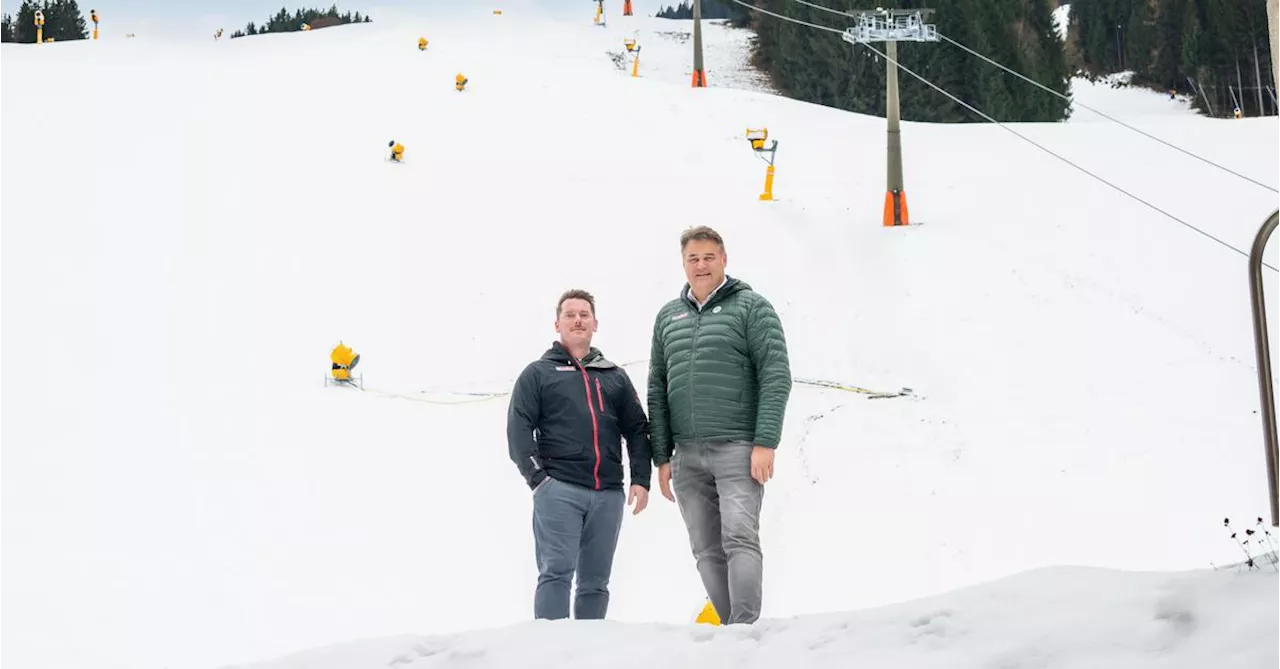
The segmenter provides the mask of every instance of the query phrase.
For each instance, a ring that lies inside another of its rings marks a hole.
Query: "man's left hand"
[[[751,472],[752,478],[762,485],[768,481],[773,477],[775,449],[756,445],[753,448],[751,455]]]
[[[634,504],[633,516],[645,509],[648,503],[649,491],[640,485],[631,485],[627,504],[630,505]]]

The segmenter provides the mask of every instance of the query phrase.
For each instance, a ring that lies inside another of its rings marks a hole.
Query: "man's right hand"
[[[675,499],[671,488],[672,468],[671,464],[667,462],[658,466],[658,479],[662,495],[670,501],[674,503]]]

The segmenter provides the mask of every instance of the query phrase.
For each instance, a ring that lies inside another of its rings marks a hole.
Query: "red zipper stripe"
[[[600,380],[597,378],[595,381],[597,393],[597,397],[598,403],[597,402],[598,411],[602,414],[604,413],[603,408],[603,403],[601,385]]]
[[[583,366],[578,365],[583,377],[586,396],[592,419],[593,433],[593,444],[595,456],[595,462],[593,473],[595,484],[595,489],[599,490],[601,486],[599,477],[600,457],[600,452],[598,440],[598,422],[595,408],[592,403],[590,383],[589,377]]]

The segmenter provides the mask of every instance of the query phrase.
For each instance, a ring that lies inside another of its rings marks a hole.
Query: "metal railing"
[[[1280,454],[1277,450],[1277,427],[1265,308],[1262,268],[1261,264],[1263,252],[1271,235],[1280,220],[1280,210],[1276,210],[1264,221],[1255,238],[1249,258],[1250,288],[1255,344],[1258,368],[1258,376],[1264,432],[1265,453],[1269,488],[1271,525],[1276,528],[1280,523],[1280,500],[1277,483],[1277,467]]]

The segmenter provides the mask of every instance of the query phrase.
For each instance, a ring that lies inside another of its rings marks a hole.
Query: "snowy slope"
[[[133,40],[3,48],[2,246],[4,663],[27,667],[202,667],[257,661],[358,638],[457,633],[526,621],[534,578],[527,495],[505,453],[505,401],[441,391],[506,391],[517,371],[550,343],[555,296],[574,285],[599,298],[599,346],[643,387],[652,315],[683,283],[676,238],[688,224],[710,222],[727,236],[731,271],[771,298],[785,319],[795,377],[918,393],[889,401],[797,383],[765,508],[766,618],[871,609],[1055,565],[1177,572],[1241,559],[1220,521],[1261,515],[1266,502],[1243,258],[1072,171],[994,127],[903,124],[908,193],[916,228],[882,229],[883,121],[743,89],[690,89],[683,44],[645,35],[657,19],[611,17],[608,28],[485,9],[475,17],[407,20],[213,43]],[[1027,134],[1243,249],[1277,197],[1106,123],[1019,126]],[[675,505],[656,498],[644,515],[625,518],[610,618],[627,623],[687,623],[702,598]],[[1145,119],[1143,127],[1269,183],[1278,183],[1275,120]],[[369,393],[323,387],[328,352],[340,339],[357,348]],[[776,203],[756,200],[765,173],[742,134],[764,124],[779,141]],[[607,53],[639,29],[644,48],[639,79],[616,67]],[[1241,586],[1261,621],[1274,614],[1275,578]],[[1025,606],[969,609],[993,640]],[[406,165],[384,162],[390,138],[408,146]],[[863,621],[909,620],[885,609],[850,615]],[[1153,581],[1133,579],[1134,596],[1153,602]],[[1224,596],[1204,574],[1206,612]],[[400,641],[378,645],[375,654],[410,652]],[[452,90],[457,72],[472,80],[465,94]],[[699,632],[652,627],[635,636]]]
[[[1060,5],[1053,10],[1051,15],[1055,32],[1060,40],[1066,40],[1068,35],[1071,13],[1071,3],[1065,3]]]
[[[1100,112],[1127,122],[1147,118],[1157,122],[1161,118],[1182,119],[1199,114],[1192,106],[1190,95],[1178,94],[1172,98],[1166,93],[1160,93],[1148,88],[1128,85],[1133,72],[1128,71],[1097,78],[1092,81],[1085,77],[1072,77],[1071,83],[1072,113],[1069,122],[1111,123],[1108,119],[1094,112]]]
[[[998,667],[1133,668],[1263,667],[1276,664],[1274,602],[1266,601],[1276,586],[1275,574],[1134,574],[1075,568],[1045,569],[958,592],[866,612],[830,614],[762,621],[753,627],[603,623],[527,622],[502,629],[433,637],[398,637],[351,643],[297,654],[240,669],[323,669],[475,667],[526,667],[601,666],[641,669],[654,666],[686,668],[715,667],[767,668],[785,666],[830,669],[855,665],[913,669]]]
[[[614,16],[600,31],[614,41],[629,38],[635,39],[642,49],[640,74],[651,80],[688,85],[692,81],[692,20],[680,20],[637,16],[630,17]],[[755,39],[753,31],[731,27],[724,20],[707,20],[703,22],[704,61],[710,86],[768,93],[774,93],[775,89],[766,76],[750,65],[750,55]],[[628,63],[626,73],[632,71]]]
[[[1127,86],[1133,73],[1129,71],[1103,76],[1094,80],[1081,76],[1071,77],[1072,112],[1069,121],[1110,122],[1095,111],[1127,121],[1137,117],[1170,115],[1183,116],[1196,114],[1187,95],[1170,97],[1147,88]],[[1060,5],[1053,10],[1052,17],[1055,32],[1060,40],[1067,40],[1071,16],[1071,2]]]

